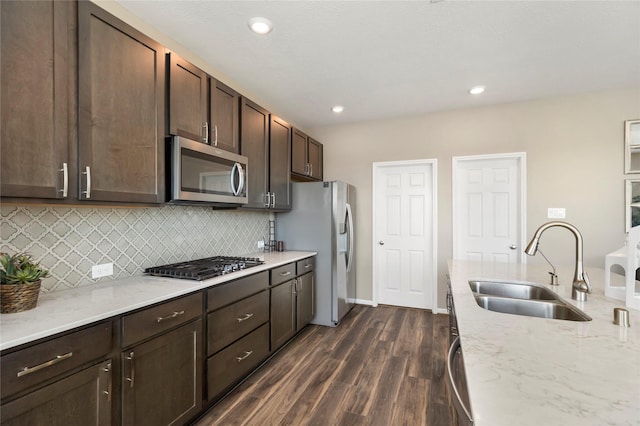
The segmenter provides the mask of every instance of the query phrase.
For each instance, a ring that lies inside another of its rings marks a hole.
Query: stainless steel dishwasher
[[[448,379],[451,392],[452,401],[456,410],[458,426],[469,426],[474,424],[471,412],[470,404],[466,380],[462,350],[458,333],[458,327],[455,312],[455,308],[451,291],[451,286],[449,277],[447,274],[447,308],[449,313],[450,331],[450,347],[447,359],[447,365]]]

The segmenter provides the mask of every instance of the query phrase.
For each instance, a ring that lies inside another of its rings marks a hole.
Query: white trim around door
[[[377,306],[379,302],[379,296],[381,281],[378,270],[378,256],[376,256],[379,246],[380,239],[377,233],[378,221],[382,215],[376,212],[377,200],[377,189],[381,183],[378,181],[377,172],[384,168],[403,167],[428,166],[429,172],[431,179],[431,185],[427,185],[425,189],[425,196],[428,196],[431,206],[431,210],[430,214],[432,218],[429,231],[425,237],[427,245],[431,246],[431,255],[429,260],[433,266],[424,280],[430,283],[431,299],[432,301],[430,310],[434,313],[442,313],[438,309],[437,305],[438,301],[438,285],[437,278],[438,260],[437,243],[438,239],[437,196],[437,159],[420,159],[416,160],[381,162],[377,162],[373,163],[372,172],[373,177],[372,192],[372,252],[373,306]]]
[[[527,256],[523,255],[527,226],[526,218],[527,156],[525,152],[508,153],[453,157],[451,170],[452,178],[451,186],[452,196],[452,253],[454,259],[477,260],[481,259],[468,259],[467,250],[462,241],[465,227],[480,229],[483,225],[478,222],[481,215],[472,215],[467,210],[472,203],[469,199],[473,196],[477,199],[476,210],[487,201],[482,195],[482,191],[486,194],[497,191],[489,195],[499,194],[502,200],[492,200],[492,206],[496,206],[510,204],[511,209],[491,207],[487,210],[492,212],[492,221],[504,224],[514,220],[516,228],[515,235],[508,237],[505,230],[506,226],[501,226],[502,236],[510,240],[505,246],[492,255],[494,261],[498,260],[511,259],[507,262],[526,263]],[[507,194],[503,188],[509,182],[514,182],[517,193],[514,201],[506,201],[512,194]],[[475,194],[464,192],[462,188],[471,188],[473,184],[462,179],[469,179],[485,189]],[[485,182],[487,170],[491,176],[489,187],[499,189],[487,189]],[[516,170],[513,174],[506,169],[515,164]],[[513,214],[507,213],[502,210],[513,210]],[[478,250],[477,257],[482,257],[482,253]],[[487,231],[478,232],[478,237]],[[498,216],[508,214],[508,218]],[[478,221],[473,227],[469,224]],[[465,208],[465,199],[468,204]],[[503,187],[498,188],[503,183]]]

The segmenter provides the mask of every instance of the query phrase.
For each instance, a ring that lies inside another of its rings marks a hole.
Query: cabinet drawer
[[[233,281],[228,283],[222,284],[208,290],[207,295],[208,305],[208,311],[212,311],[235,302],[239,300],[268,288],[269,280],[268,271],[264,271],[256,274]]]
[[[99,364],[89,367],[3,405],[0,414],[0,423],[4,425],[85,425],[106,426],[111,424],[111,361],[107,360]]]
[[[78,331],[2,356],[0,368],[1,372],[1,382],[0,391],[2,398],[11,395],[96,359],[101,358],[110,352],[112,345],[112,322],[106,322]]]
[[[202,314],[202,293],[195,293],[195,294],[170,301],[148,309],[122,317],[122,346],[125,347],[179,325],[199,316]]]
[[[208,325],[208,354],[211,355],[249,332],[269,320],[269,291],[262,291],[262,292],[247,298],[209,314],[207,323]]]
[[[271,285],[273,286],[289,280],[295,277],[296,270],[296,266],[295,261],[291,263],[287,264],[271,270]]]
[[[253,369],[269,355],[269,327],[267,323],[248,335],[209,359],[207,363],[208,399],[211,400],[243,377]]]
[[[305,274],[314,270],[315,268],[315,257],[310,257],[305,259],[301,260],[296,263],[296,272],[298,276]]]

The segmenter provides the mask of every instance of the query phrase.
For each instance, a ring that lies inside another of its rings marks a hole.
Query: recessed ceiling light
[[[268,33],[272,30],[273,26],[272,22],[265,18],[261,17],[252,17],[248,22],[249,28],[254,32],[263,35]]]
[[[340,113],[344,111],[344,106],[340,105],[335,105],[337,106],[332,107],[332,111],[335,113]]]
[[[485,86],[473,86],[469,91],[470,94],[477,95],[483,93],[485,90]]]

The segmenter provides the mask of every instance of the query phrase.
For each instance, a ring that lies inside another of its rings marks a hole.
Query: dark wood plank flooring
[[[196,426],[223,425],[381,425],[452,425],[455,418],[446,381],[446,358],[448,347],[448,316],[434,315],[427,311],[386,306],[372,307],[357,305],[345,318],[338,328],[309,325],[296,338],[219,403],[196,422]]]

